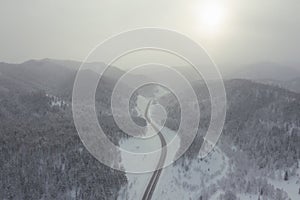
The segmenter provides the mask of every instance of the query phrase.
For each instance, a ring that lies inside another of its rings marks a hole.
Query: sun
[[[224,23],[225,13],[225,8],[220,2],[214,1],[209,1],[209,2],[199,5],[198,9],[197,10],[197,17],[200,24],[201,31],[202,30],[204,30],[211,33],[219,31]]]

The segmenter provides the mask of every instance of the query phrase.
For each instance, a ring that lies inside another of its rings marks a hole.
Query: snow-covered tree
[[[288,171],[285,171],[284,177],[284,181],[288,181],[289,179],[288,175]]]

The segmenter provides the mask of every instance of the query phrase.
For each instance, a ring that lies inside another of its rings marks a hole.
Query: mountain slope
[[[227,114],[222,137],[225,136],[230,138],[234,145],[241,149],[252,159],[253,159],[260,168],[269,168],[273,167],[277,169],[283,169],[295,165],[300,157],[300,94],[295,93],[278,87],[258,83],[248,80],[237,79],[233,80],[225,81],[225,87],[227,95]],[[193,85],[198,91],[198,95],[200,102],[201,116],[199,134],[204,133],[207,128],[210,118],[210,104],[205,87],[202,85]],[[179,104],[173,95],[165,96],[163,100],[167,106],[169,122],[165,124],[170,128],[175,127],[180,120],[180,113]],[[195,144],[196,140],[193,143],[186,154],[190,156],[197,155],[201,144],[202,140],[197,137],[199,143]]]
[[[262,62],[264,63],[260,63],[244,66],[239,67],[239,70],[234,71],[224,77],[231,79],[240,79],[259,80],[268,80],[287,81],[296,78],[300,78],[300,68],[295,67],[291,67],[288,65],[281,65],[274,63]]]
[[[70,79],[75,76],[76,71],[57,64],[53,64],[52,62],[41,60],[31,60],[20,64],[16,64],[0,63],[0,71],[2,75],[0,76],[0,80],[4,84],[1,86],[10,90],[14,90],[20,88],[31,90],[44,90],[47,92],[55,93],[59,93],[60,89],[65,81],[66,80]]]

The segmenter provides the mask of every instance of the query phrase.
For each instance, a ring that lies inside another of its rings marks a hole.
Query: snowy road
[[[162,148],[165,147],[167,145],[163,135],[162,134],[156,126],[152,123],[150,118],[149,117],[149,108],[152,102],[150,100],[146,108],[144,116],[147,121],[153,128],[157,133],[160,139],[161,143],[161,147],[162,149],[160,159],[156,168],[148,184],[143,196],[142,200],[151,200],[153,193],[154,192],[160,176],[163,169],[162,167],[164,166],[165,161],[167,153],[167,148]]]

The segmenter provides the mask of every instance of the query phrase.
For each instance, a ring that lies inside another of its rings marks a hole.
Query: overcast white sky
[[[284,63],[299,63],[300,41],[300,0],[229,0],[217,1],[225,11],[222,22],[214,33],[209,34],[199,21],[199,15],[207,1],[184,0],[76,0],[0,0],[0,61],[13,62],[20,62],[30,59],[50,58],[83,60],[91,49],[107,37],[125,30],[139,27],[152,26],[173,29],[186,34],[206,48],[217,64],[221,65],[234,64],[245,64],[266,61]]]

